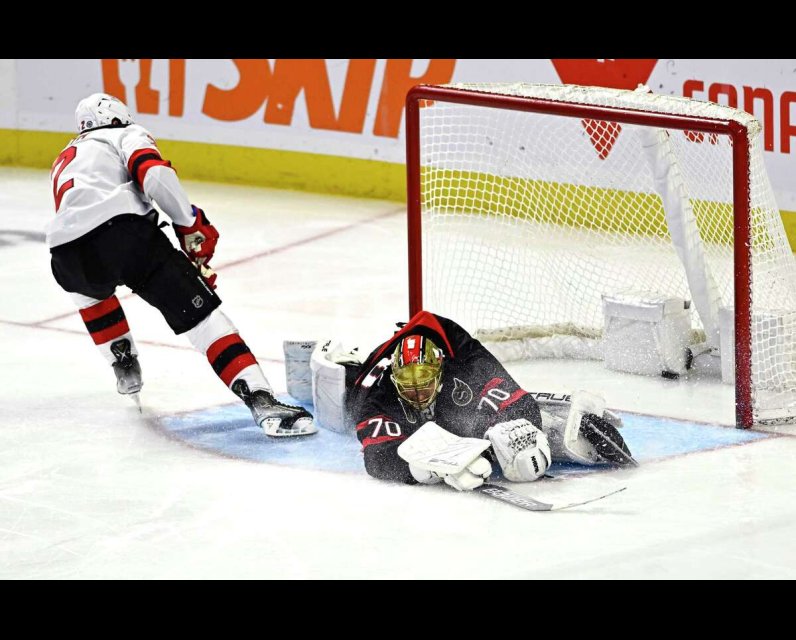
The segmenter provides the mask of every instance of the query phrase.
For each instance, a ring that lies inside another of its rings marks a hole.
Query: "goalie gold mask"
[[[443,357],[441,351],[431,340],[419,335],[409,335],[402,339],[393,352],[391,364],[392,368],[391,379],[400,397],[416,409],[423,410],[433,404],[441,388],[441,384]]]

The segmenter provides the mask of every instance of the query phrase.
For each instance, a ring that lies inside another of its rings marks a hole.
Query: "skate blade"
[[[281,426],[281,419],[277,418],[266,418],[260,425],[267,436],[274,437],[291,437],[311,435],[317,433],[318,429],[310,418],[298,418],[291,427],[285,428]]]
[[[138,392],[128,394],[124,394],[132,400],[138,409],[139,413],[142,413],[142,406],[140,398],[140,393]]]

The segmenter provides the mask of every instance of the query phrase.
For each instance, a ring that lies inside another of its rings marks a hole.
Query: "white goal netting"
[[[476,106],[436,100],[420,104],[420,176],[423,261],[423,307],[454,319],[486,341],[519,340],[503,352],[518,357],[600,357],[599,341],[603,326],[602,295],[648,290],[689,300],[693,339],[719,348],[719,308],[734,308],[734,185],[732,143],[730,136],[509,109],[498,99],[493,106]],[[758,123],[751,115],[728,107],[677,97],[589,87],[515,84],[507,85],[454,85],[450,87],[499,96],[519,96],[561,102],[626,108],[651,114],[675,114],[734,121],[746,128],[751,162],[748,179],[751,235],[752,385],[756,421],[796,415],[796,266],[763,164]]]

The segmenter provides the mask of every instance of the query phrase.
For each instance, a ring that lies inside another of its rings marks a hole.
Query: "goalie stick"
[[[564,503],[546,503],[521,494],[500,485],[489,483],[485,483],[474,489],[474,491],[530,511],[553,511],[567,509],[572,507],[584,505],[610,496],[625,490],[627,486],[602,495],[578,502]]]

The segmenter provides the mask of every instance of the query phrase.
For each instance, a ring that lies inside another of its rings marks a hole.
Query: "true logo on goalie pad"
[[[451,395],[453,402],[457,405],[463,407],[468,405],[472,400],[474,396],[471,387],[460,379],[454,377],[454,388]]]

